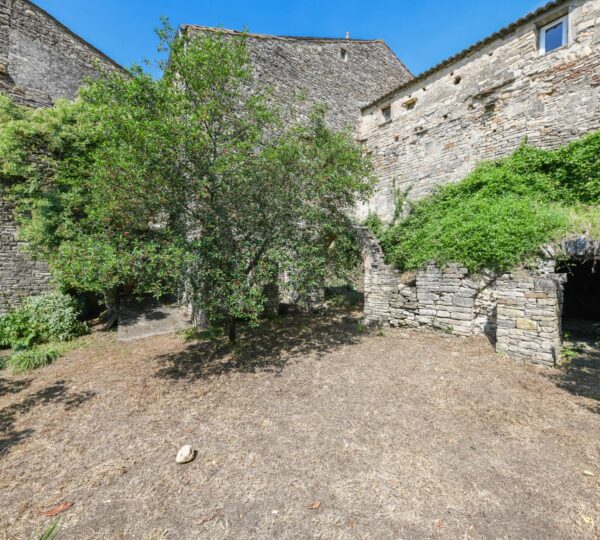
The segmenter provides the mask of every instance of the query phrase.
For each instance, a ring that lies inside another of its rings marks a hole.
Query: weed
[[[59,531],[59,521],[57,518],[51,525],[47,527],[40,537],[39,540],[53,540],[57,535]]]

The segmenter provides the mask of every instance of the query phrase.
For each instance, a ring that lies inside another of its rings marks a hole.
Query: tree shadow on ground
[[[0,397],[10,394],[15,394],[20,392],[29,387],[33,379],[13,380],[7,379],[1,376],[0,377]]]
[[[600,414],[600,350],[596,348],[586,347],[578,352],[576,356],[563,364],[560,369],[560,373],[551,375],[551,377],[559,387],[577,396],[581,396],[595,401],[595,403],[587,408],[593,412]]]
[[[62,404],[67,411],[77,407],[94,396],[95,392],[88,391],[82,392],[72,392],[68,390],[65,381],[59,380],[53,384],[34,393],[17,402],[0,409],[0,459],[12,447],[33,434],[34,429],[15,430],[15,425],[19,416],[27,413],[36,408],[51,404]],[[17,393],[30,385],[30,380],[20,381],[9,381],[1,379],[1,385],[7,384],[7,388],[14,388],[5,393]]]
[[[181,379],[194,380],[203,379],[226,374],[232,371],[247,373],[266,371],[281,373],[287,363],[306,355],[322,356],[342,346],[357,343],[362,332],[360,313],[337,313],[325,315],[308,315],[284,317],[265,321],[257,328],[246,328],[241,331],[237,343],[232,347],[223,339],[213,342],[206,340],[192,343],[182,352],[160,356],[158,360],[162,367],[157,372],[155,376],[173,380]]]

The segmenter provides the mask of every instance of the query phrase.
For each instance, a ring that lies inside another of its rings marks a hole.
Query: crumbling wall
[[[391,314],[390,323],[394,326],[428,326],[458,335],[467,336],[482,333],[492,334],[495,327],[495,303],[494,299],[495,283],[495,276],[490,273],[474,276],[470,275],[467,269],[457,264],[451,264],[441,268],[431,262],[425,269],[416,272],[414,279],[408,283],[403,278],[390,298]]]
[[[563,278],[560,274],[537,275],[526,272],[516,272],[501,277],[498,281],[497,334],[497,351],[513,357],[545,365],[550,367],[556,365],[560,358],[561,348],[561,311]]]
[[[541,261],[537,268],[498,275],[490,272],[472,276],[466,268],[456,264],[450,264],[442,268],[433,263],[413,274],[399,275],[397,271],[385,264],[377,242],[371,237],[366,236],[365,281],[365,322],[402,327],[429,327],[459,336],[486,335],[496,346],[496,350],[511,357],[549,366],[554,366],[560,357],[561,347],[561,312],[564,275],[555,273],[555,262],[551,260]]]
[[[391,316],[391,309],[390,300],[396,289],[400,278],[399,274],[392,266],[385,264],[385,257],[379,243],[365,227],[357,227],[356,229],[361,245],[364,273],[364,316],[365,324],[370,325],[388,324]]]
[[[548,148],[559,147],[600,127],[600,0],[571,0],[553,3],[554,7],[509,28],[497,36],[472,47],[465,55],[461,55],[378,100],[363,110],[360,137],[373,157],[378,184],[377,192],[369,203],[359,210],[360,217],[374,211],[386,220],[392,217],[397,192],[408,192],[408,199],[418,199],[430,193],[435,186],[462,180],[480,161],[506,156],[517,148],[525,138],[533,145]],[[569,12],[569,45],[541,56],[538,45],[539,27]],[[391,120],[385,121],[382,110],[391,105]]]

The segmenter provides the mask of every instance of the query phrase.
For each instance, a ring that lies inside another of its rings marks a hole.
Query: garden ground
[[[50,366],[21,377],[0,372],[0,529],[6,538],[34,538],[53,520],[40,513],[68,500],[75,505],[61,515],[60,538],[144,538],[148,539],[249,538],[599,538],[600,515],[600,388],[595,353],[575,359],[563,370],[537,368],[497,356],[485,338],[463,339],[432,332],[400,330],[364,332],[355,314],[272,321],[259,331],[247,332],[232,355],[225,345],[185,341],[179,336],[161,336],[124,344],[115,342],[114,334],[97,334],[84,339],[88,346],[71,352]],[[192,443],[199,453],[192,463],[177,466],[173,458],[184,443]]]

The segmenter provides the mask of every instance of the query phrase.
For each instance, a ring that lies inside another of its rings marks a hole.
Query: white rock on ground
[[[195,453],[191,445],[184,445],[178,452],[176,458],[176,462],[180,464],[188,463],[194,459]]]

